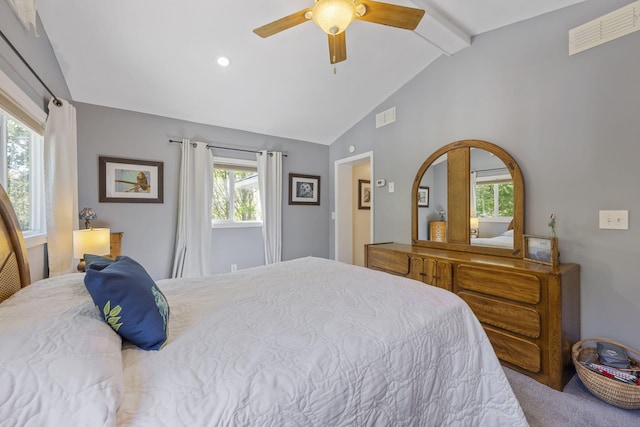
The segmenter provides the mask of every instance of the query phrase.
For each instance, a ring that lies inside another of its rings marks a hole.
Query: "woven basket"
[[[633,410],[640,409],[640,386],[627,384],[621,382],[604,376],[590,370],[581,364],[580,362],[597,359],[597,348],[595,342],[600,341],[614,344],[626,349],[633,365],[640,366],[640,353],[618,342],[604,338],[592,338],[576,342],[572,348],[572,354],[573,362],[579,377],[587,389],[596,396],[602,400],[614,406],[624,409],[629,409]],[[584,346],[584,343],[594,342],[594,346]]]

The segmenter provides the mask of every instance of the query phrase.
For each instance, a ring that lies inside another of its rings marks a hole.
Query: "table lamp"
[[[110,229],[106,228],[88,228],[90,229],[74,230],[73,233],[73,242],[74,258],[81,260],[77,266],[78,271],[84,272],[86,267],[84,257],[85,254],[100,255],[100,256],[110,254]]]
[[[97,219],[97,215],[95,211],[91,208],[85,208],[87,207],[83,208],[79,214],[80,219],[85,221],[85,228],[88,229],[92,226],[90,226],[90,222],[91,220],[95,220]]]
[[[479,231],[479,221],[477,217],[471,217],[470,220],[470,227],[471,237],[478,237]]]

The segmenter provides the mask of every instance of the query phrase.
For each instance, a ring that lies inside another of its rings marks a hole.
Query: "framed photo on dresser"
[[[558,237],[548,237],[528,235],[524,235],[524,260],[526,260],[553,266],[557,266],[559,262],[558,241]]]

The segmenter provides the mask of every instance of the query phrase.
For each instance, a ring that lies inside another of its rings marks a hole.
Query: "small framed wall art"
[[[364,180],[358,179],[358,209],[370,210],[371,206],[371,185],[370,180]]]
[[[425,186],[420,186],[418,190],[418,207],[429,207],[429,187]]]
[[[109,157],[99,156],[99,202],[134,203],[163,203],[163,162]]]
[[[294,173],[289,173],[289,205],[320,205],[320,176],[298,174]]]
[[[528,235],[524,235],[524,259],[530,261],[536,262],[552,266],[557,266],[559,262],[558,241],[558,237],[548,237]]]

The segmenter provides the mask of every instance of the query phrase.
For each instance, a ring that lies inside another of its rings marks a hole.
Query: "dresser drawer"
[[[534,373],[540,372],[541,368],[541,360],[542,352],[539,346],[531,342],[521,338],[516,337],[505,332],[496,330],[490,327],[484,328],[498,358],[507,362],[511,363],[528,371]]]
[[[534,275],[476,267],[468,265],[459,265],[456,271],[456,281],[459,288],[469,290],[510,300],[534,305],[539,303],[541,296],[541,286],[540,279]]]
[[[405,276],[409,274],[410,270],[410,258],[408,254],[404,253],[386,250],[377,250],[374,244],[368,247],[367,259],[368,267],[379,270]]]
[[[531,308],[465,292],[457,293],[470,307],[476,316],[482,323],[494,326],[535,339],[541,336],[541,324],[540,315],[536,310]]]

